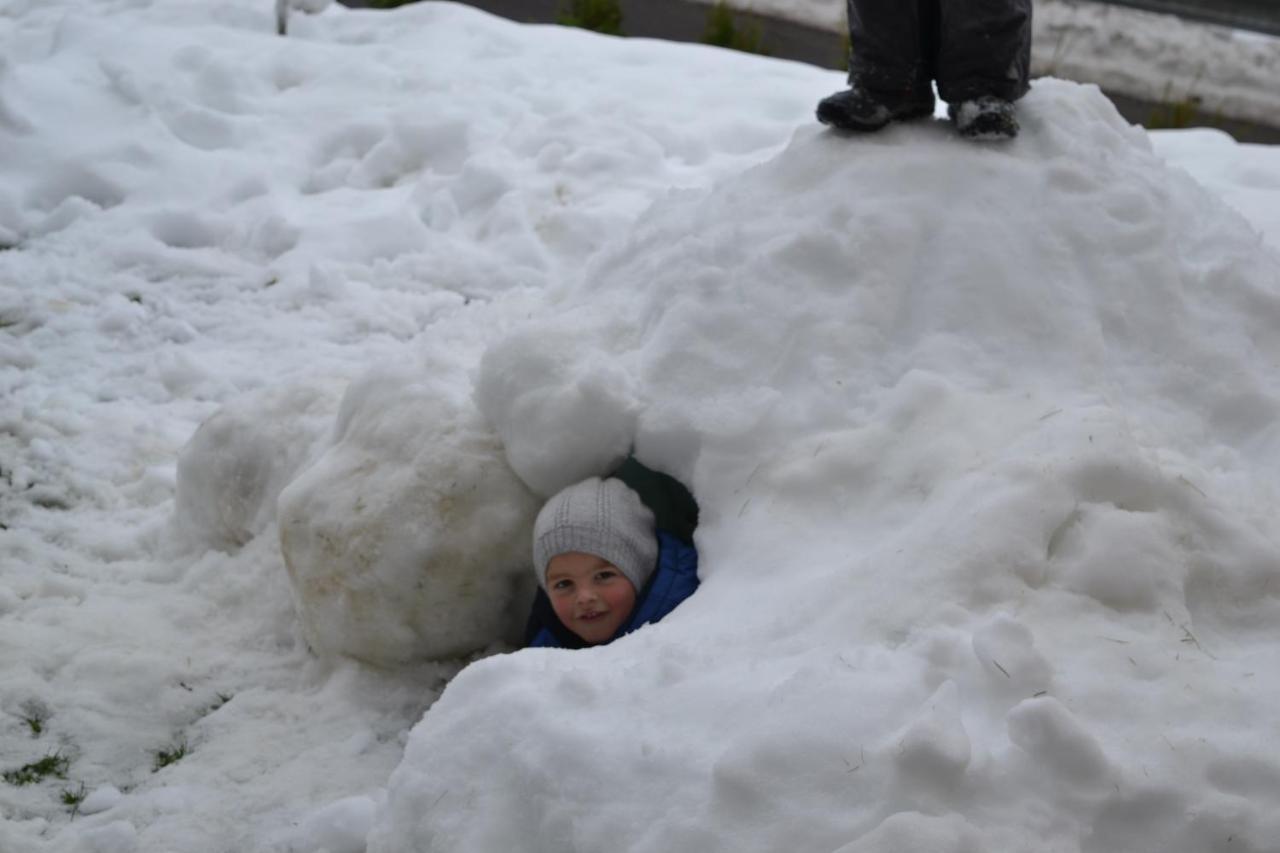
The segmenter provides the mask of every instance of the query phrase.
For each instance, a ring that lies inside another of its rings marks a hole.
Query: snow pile
[[[485,357],[479,388],[499,385],[515,363],[558,366],[522,375],[519,405],[487,409],[517,450],[516,470],[548,471],[617,446],[616,430],[582,431],[584,377],[604,375],[616,393],[591,396],[606,423],[633,426],[638,456],[689,481],[702,506],[703,590],[661,624],[589,653],[529,651],[483,660],[461,673],[413,733],[369,850],[916,850],[947,837],[946,849],[1277,850],[1280,762],[1267,746],[1277,725],[1276,644],[1268,629],[1280,616],[1280,544],[1275,535],[1278,462],[1280,260],[1233,211],[1154,157],[1143,133],[1126,125],[1095,89],[1043,80],[1025,101],[1022,138],[1006,147],[964,145],[943,122],[853,139],[805,126],[779,156],[707,191],[673,194],[653,205],[629,235],[595,257],[571,294]],[[535,455],[538,436],[574,434],[573,448],[547,441]],[[567,329],[589,345],[566,351]]]
[[[507,466],[500,445],[454,377],[422,379],[420,370],[378,371],[355,382],[345,395],[333,445],[280,495],[280,540],[308,645],[321,654],[343,654],[380,664],[459,657],[482,649],[502,637],[518,638],[532,584],[528,550],[538,503]]]

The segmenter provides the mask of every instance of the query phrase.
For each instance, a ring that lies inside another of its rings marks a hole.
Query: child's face
[[[549,561],[546,574],[546,589],[554,611],[563,624],[586,643],[592,645],[608,641],[629,616],[636,602],[636,590],[630,581],[615,567],[599,556],[578,552],[570,552],[555,556]]]

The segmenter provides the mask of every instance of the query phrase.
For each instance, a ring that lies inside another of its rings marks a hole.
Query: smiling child
[[[655,526],[654,515],[637,494],[619,479],[592,478],[569,487],[550,499],[540,512],[534,528],[534,566],[541,590],[530,619],[529,646],[576,648],[604,644],[665,616],[697,588],[697,553],[691,544]]]

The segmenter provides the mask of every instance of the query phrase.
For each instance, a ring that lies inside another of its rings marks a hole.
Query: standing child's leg
[[[918,0],[848,0],[848,17],[850,44],[849,88],[823,99],[818,105],[817,116],[823,123],[854,130],[877,130],[892,121],[929,116],[933,113],[932,74],[932,55],[923,49],[926,43]]]
[[[939,94],[949,105],[949,112],[962,135],[983,138],[1007,138],[1016,135],[1018,129],[1013,103],[1028,91],[1031,38],[1032,0],[941,0],[937,69]]]

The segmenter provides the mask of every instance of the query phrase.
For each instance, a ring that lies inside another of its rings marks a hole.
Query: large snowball
[[[350,386],[339,413],[334,444],[279,496],[281,543],[307,642],[320,654],[344,654],[379,664],[458,656],[481,649],[505,635],[517,620],[515,609],[524,604],[533,576],[528,564],[532,523],[539,503],[506,464],[500,443],[470,399],[470,385],[407,370],[376,370]]]
[[[529,487],[547,497],[584,478],[607,474],[625,459],[635,439],[638,405],[630,374],[619,365],[605,343],[617,329],[605,318],[577,312],[535,324],[499,342],[483,355],[476,395],[479,406],[501,436],[511,465]]]
[[[180,534],[195,544],[227,550],[237,548],[262,532],[275,517],[276,499],[283,488],[317,451],[317,446],[328,431],[341,393],[338,382],[257,390],[225,405],[199,427],[182,451],[178,459],[175,522]]]

